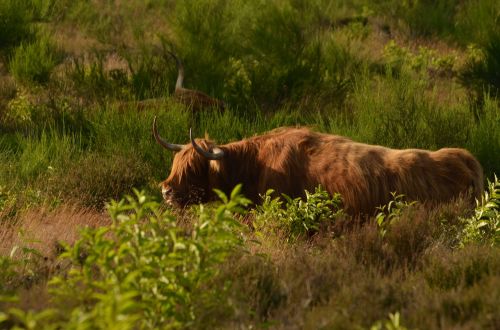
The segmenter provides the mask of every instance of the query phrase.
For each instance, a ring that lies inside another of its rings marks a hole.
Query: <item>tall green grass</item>
[[[16,155],[17,161],[17,176],[23,182],[28,183],[41,176],[48,173],[66,168],[71,161],[76,158],[81,151],[79,136],[64,135],[60,135],[53,131],[47,131],[42,133],[38,139],[29,137],[20,137],[18,143],[18,151]]]
[[[404,33],[406,28],[410,37],[441,38],[463,45],[467,45],[471,43],[481,43],[488,39],[489,33],[499,28],[498,18],[500,13],[500,6],[497,0],[477,0],[464,2],[455,0],[442,0],[404,1],[396,2],[388,0],[367,2],[363,4],[373,9],[375,13],[388,19],[388,23],[394,27],[398,28]]]
[[[71,88],[84,97],[88,98],[90,103],[98,103],[102,106],[109,100],[139,100],[169,96],[169,88],[175,81],[177,70],[172,62],[167,62],[161,56],[153,56],[151,46],[146,49],[142,50],[137,54],[120,53],[127,67],[115,68],[110,70],[106,68],[107,57],[111,55],[120,56],[116,54],[94,52],[83,58],[74,58],[70,66],[66,68],[65,74]]]
[[[34,40],[32,43],[21,43],[20,46],[15,49],[13,56],[10,62],[10,70],[14,77],[20,82],[28,84],[44,84],[49,81],[51,73],[57,64],[59,64],[62,60],[62,54],[55,44],[48,35],[42,35]]]
[[[459,4],[459,0],[445,0],[431,1],[426,0],[422,1],[409,1],[400,3],[402,15],[408,24],[411,31],[416,34],[422,36],[450,36],[454,31],[454,27],[455,23],[454,18]]]
[[[30,16],[25,7],[25,3],[13,0],[5,0],[0,3],[0,51],[4,52],[14,47],[24,40],[29,39],[32,35],[32,30],[29,24],[30,20]]]
[[[385,78],[374,82],[371,78],[362,77],[357,81],[353,98],[354,114],[354,124],[361,139],[376,144],[380,144],[397,148],[404,148],[415,147],[429,149],[435,149],[447,146],[464,146],[469,137],[473,118],[466,105],[458,105],[448,108],[437,102],[438,95],[432,90],[428,90],[427,80],[410,72],[403,72],[396,77],[389,69]]]
[[[455,40],[461,44],[466,45],[470,43],[481,44],[487,43],[492,33],[495,33],[500,27],[500,23],[498,18],[500,15],[500,2],[493,0],[476,0],[465,2],[461,5],[456,17],[456,36]]]
[[[500,171],[500,153],[496,150],[500,150],[500,108],[497,100],[495,99],[486,98],[484,107],[484,111],[477,125],[474,125],[471,131],[470,137],[466,143],[465,146],[474,153],[482,165],[487,175],[491,178],[494,173],[498,174]]]
[[[487,39],[480,44],[476,50],[479,54],[475,57],[471,56],[460,73],[459,79],[464,86],[468,88],[472,103],[471,106],[477,108],[474,109],[479,117],[483,109],[485,96],[500,97],[500,32],[496,31],[490,33]]]

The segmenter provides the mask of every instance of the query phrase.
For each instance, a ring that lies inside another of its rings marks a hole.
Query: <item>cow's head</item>
[[[212,160],[221,160],[224,156],[224,151],[213,143],[203,139],[194,140],[190,129],[190,137],[191,143],[186,145],[172,144],[163,139],[158,133],[156,125],[156,116],[153,122],[153,134],[157,142],[166,149],[177,152],[174,157],[171,172],[167,179],[161,183],[163,197],[168,204],[172,204],[180,206],[185,206],[189,204],[196,203],[205,202],[209,200],[212,193],[212,188],[210,182],[210,166],[209,162]]]

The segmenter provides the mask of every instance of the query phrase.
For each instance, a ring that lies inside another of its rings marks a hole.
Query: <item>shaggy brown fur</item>
[[[467,196],[472,201],[480,196],[483,190],[483,173],[480,164],[467,150],[455,148],[446,148],[435,151],[430,151],[415,149],[397,150],[373,145],[358,143],[344,137],[313,132],[306,128],[280,128],[268,133],[217,147],[224,151],[224,158],[220,160],[208,160],[194,150],[191,144],[186,145],[175,155],[170,176],[162,183],[165,199],[183,205],[195,202],[204,202],[215,198],[211,189],[216,188],[228,193],[238,183],[243,183],[243,193],[256,203],[260,202],[259,194],[263,194],[270,188],[293,197],[304,196],[304,190],[311,191],[320,184],[331,194],[339,192],[342,196],[345,209],[352,214],[372,214],[378,206],[386,204],[391,198],[391,192],[405,195],[408,199],[434,203],[445,202],[460,196]],[[201,147],[208,151],[216,147],[215,143],[205,140],[195,140]]]

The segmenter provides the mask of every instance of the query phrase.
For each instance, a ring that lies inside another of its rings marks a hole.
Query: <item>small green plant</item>
[[[400,313],[398,312],[394,312],[396,313],[389,313],[388,320],[382,321],[378,321],[370,327],[370,330],[406,330],[407,328],[402,325],[401,322],[400,317]]]
[[[388,64],[396,68],[401,68],[405,64],[409,57],[410,53],[408,49],[404,47],[399,46],[394,40],[390,40],[384,47],[383,52],[384,57]]]
[[[9,101],[7,105],[7,111],[5,115],[5,119],[11,124],[29,125],[33,123],[33,114],[36,110],[29,100],[26,90],[20,89],[22,90],[18,91],[16,97]]]
[[[225,79],[224,88],[224,98],[227,100],[244,100],[248,102],[251,102],[252,82],[249,71],[254,70],[254,67],[258,67],[258,63],[256,60],[252,61],[247,61],[250,63],[245,63],[240,59],[236,59],[231,57],[229,60],[227,79]]]
[[[27,237],[25,233],[22,231],[18,233],[21,237],[22,245],[15,245],[7,256],[0,256],[0,327],[3,328],[5,321],[12,321],[18,325],[23,325],[23,329],[36,329],[38,324],[38,319],[46,318],[47,313],[53,313],[50,311],[39,313],[29,311],[27,312],[11,306],[19,301],[18,297],[15,290],[21,286],[28,287],[36,280],[37,274],[42,256],[40,252],[29,245],[35,241]]]
[[[3,304],[8,303],[12,303],[17,301],[17,297],[14,292],[12,283],[16,278],[18,276],[18,272],[16,270],[16,263],[11,257],[7,256],[0,256],[0,327],[4,326],[1,324],[9,319],[9,313],[3,308]]]
[[[386,61],[389,65],[398,70],[404,67],[408,67],[417,72],[423,72],[430,71],[448,74],[453,71],[457,58],[456,54],[452,53],[440,56],[435,50],[426,47],[420,46],[417,52],[413,52],[408,48],[398,45],[393,39],[384,46],[383,54]]]
[[[12,203],[13,197],[11,196],[11,192],[5,187],[4,186],[0,186],[0,212],[2,211]]]
[[[500,180],[495,176],[493,181],[488,181],[487,191],[485,191],[480,201],[476,201],[477,205],[472,216],[468,218],[461,219],[465,226],[464,227],[461,242],[462,247],[467,244],[472,242],[489,244],[493,246],[498,246],[500,243]]]
[[[13,282],[18,274],[16,267],[17,263],[13,260],[11,256],[0,256],[0,302],[10,301],[12,297]]]
[[[259,232],[268,228],[283,230],[292,242],[300,237],[309,236],[319,231],[322,224],[334,221],[335,218],[343,214],[341,196],[337,193],[333,197],[320,186],[315,189],[314,194],[305,190],[305,199],[299,198],[292,199],[291,197],[284,195],[282,200],[280,197],[272,198],[273,190],[268,190],[263,197],[263,202],[262,206],[257,206],[255,212],[256,218],[254,222],[254,228]]]
[[[24,230],[20,230],[18,233],[19,238],[22,243],[21,245],[15,245],[12,249],[10,253],[10,257],[15,261],[19,273],[24,275],[25,281],[32,282],[36,279],[37,275],[37,271],[43,259],[43,255],[35,248],[32,245],[40,242],[30,237]]]
[[[378,212],[375,218],[379,229],[379,234],[383,237],[385,236],[390,226],[398,220],[406,209],[411,206],[416,204],[416,201],[409,202],[405,200],[405,196],[401,194],[397,194],[393,191],[391,201],[387,204],[377,208],[381,212]]]

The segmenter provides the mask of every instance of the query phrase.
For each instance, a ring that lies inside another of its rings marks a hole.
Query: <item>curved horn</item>
[[[224,151],[221,149],[217,147],[213,148],[214,152],[210,152],[206,151],[197,144],[192,136],[192,130],[190,127],[190,139],[193,146],[197,152],[206,158],[210,159],[211,160],[218,160],[224,157]]]
[[[167,149],[173,151],[180,151],[183,147],[183,145],[177,144],[173,144],[169,143],[166,141],[158,134],[156,122],[156,115],[154,118],[153,125],[153,129],[152,127],[154,137],[158,144]]]
[[[164,50],[171,55],[174,59],[176,61],[176,65],[178,70],[178,75],[175,88],[178,89],[183,88],[184,72],[184,67],[181,61],[177,55],[173,52],[167,49]]]

